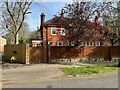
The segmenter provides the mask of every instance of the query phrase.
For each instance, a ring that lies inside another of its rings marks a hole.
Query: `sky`
[[[32,12],[29,16],[28,14],[28,18],[27,18],[29,26],[31,31],[33,31],[37,29],[37,27],[40,27],[40,14],[43,13],[45,14],[45,21],[46,21],[54,17],[54,15],[57,15],[58,13],[62,8],[62,6],[63,8],[65,4],[69,2],[33,2],[33,3],[30,8],[31,13]]]

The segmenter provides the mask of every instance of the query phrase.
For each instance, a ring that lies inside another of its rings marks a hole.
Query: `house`
[[[42,39],[31,39],[32,43],[32,47],[40,47],[42,44]]]
[[[6,45],[6,39],[4,38],[0,35],[0,52],[3,52],[4,50],[4,45]]]
[[[102,46],[102,45],[106,46],[107,45],[108,47],[108,42],[105,42],[104,39],[103,35],[102,30],[104,30],[104,27],[102,25],[98,24],[97,24],[99,28],[96,28],[96,23],[95,25],[96,19],[95,22],[90,22],[86,23],[85,28],[82,29],[84,29],[83,36],[79,44],[77,44],[77,40],[76,42],[74,38],[68,39],[67,37],[71,35],[69,34],[68,34],[66,29],[55,24],[54,22],[54,18],[51,19],[47,21],[45,21],[45,17],[44,13],[41,13],[41,22],[40,31],[41,35],[40,38],[42,39],[42,43],[40,44],[46,45],[47,41],[49,45],[52,46],[73,46],[77,45],[84,46]],[[89,32],[91,30],[94,30],[94,35]],[[85,30],[86,28],[87,26],[87,30]],[[91,38],[88,37],[93,37]],[[94,29],[96,29],[95,31]]]

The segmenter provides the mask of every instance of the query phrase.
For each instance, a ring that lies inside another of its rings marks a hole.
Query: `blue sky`
[[[67,2],[34,2],[31,6],[30,11],[32,11],[32,13],[28,16],[28,20],[27,18],[30,27],[30,31],[31,29],[32,31],[36,29],[38,27],[40,27],[40,14],[43,13],[45,14],[45,20],[48,20],[54,17],[54,15],[59,14],[57,13],[61,10],[62,6],[63,8],[64,6]]]

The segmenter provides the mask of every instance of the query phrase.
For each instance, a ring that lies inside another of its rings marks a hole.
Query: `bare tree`
[[[30,6],[32,3],[32,1],[29,1],[29,2],[26,0],[26,2],[4,2],[2,9],[2,28],[3,28],[7,31],[8,31],[13,34],[14,38],[14,44],[18,43],[17,42],[17,35],[18,33],[21,29],[25,20],[27,14],[31,13],[30,11],[29,13]]]
[[[27,22],[23,22],[23,24],[20,31],[18,33],[18,41],[19,43],[23,42],[26,43],[26,42],[30,37],[30,33],[29,29],[30,31],[29,26]],[[14,42],[14,37],[12,33],[10,32],[6,32],[5,30],[1,30],[5,33],[3,35],[6,39],[8,44],[13,44]]]

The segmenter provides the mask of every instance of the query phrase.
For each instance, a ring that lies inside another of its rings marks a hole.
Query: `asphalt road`
[[[68,79],[58,80],[52,81],[40,82],[28,84],[24,84],[12,85],[7,88],[118,88],[118,74],[113,74],[115,75],[101,76],[103,77],[88,78],[84,78]]]

